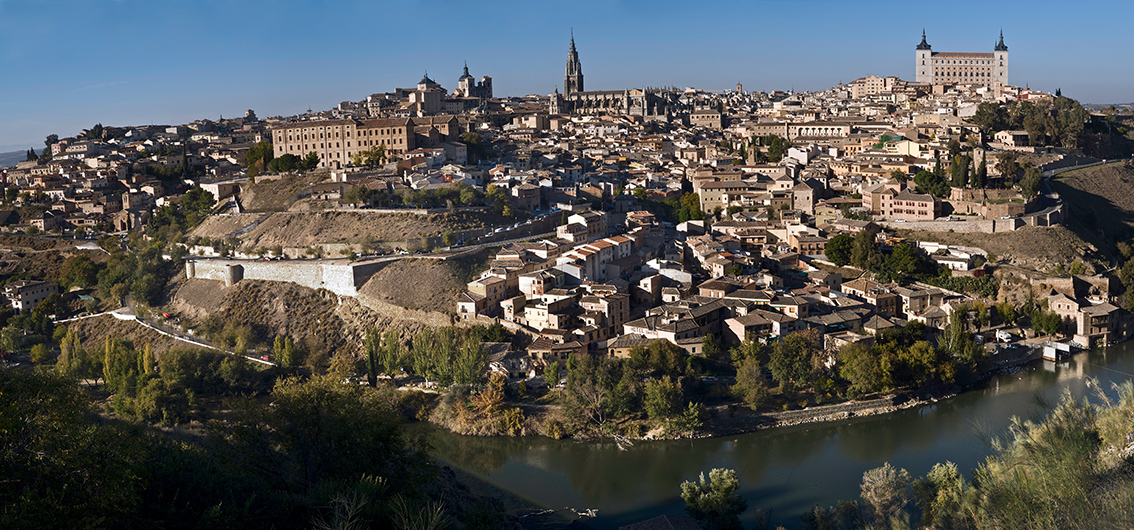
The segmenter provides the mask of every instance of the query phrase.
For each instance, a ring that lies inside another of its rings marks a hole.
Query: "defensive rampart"
[[[244,279],[289,282],[314,289],[326,289],[338,295],[354,297],[358,295],[358,289],[376,272],[386,265],[387,261],[349,262],[345,260],[280,260],[276,261],[250,260],[206,259],[202,260],[187,260],[186,265],[186,274],[188,278],[199,278],[221,281],[230,286]]]

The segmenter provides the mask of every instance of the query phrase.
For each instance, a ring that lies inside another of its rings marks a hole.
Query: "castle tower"
[[[584,78],[575,45],[572,32],[569,52],[566,67],[565,82],[564,86],[566,95],[569,95],[575,92],[580,92],[584,91]]]
[[[999,41],[994,48],[993,54],[994,58],[991,87],[996,90],[1008,84],[1007,74],[1008,64],[1008,47],[1004,44],[1003,31],[1000,31]]]
[[[932,51],[931,46],[927,43],[924,28],[921,43],[917,45],[915,53],[915,81],[921,83],[934,83],[934,67],[932,63]]]

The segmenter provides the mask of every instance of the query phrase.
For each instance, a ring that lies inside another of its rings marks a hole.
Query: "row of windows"
[[[403,128],[385,128],[383,129],[365,129],[358,131],[360,136],[403,134],[406,130]],[[307,129],[303,129],[302,140],[315,139],[315,133]],[[298,132],[294,134],[289,133],[287,136],[288,141],[299,141],[301,136]],[[319,132],[318,139],[327,139],[331,138],[331,134],[329,130],[327,133]],[[283,140],[283,132],[278,132],[276,136],[278,142]],[[352,130],[348,129],[345,133],[345,137],[351,137]],[[340,132],[335,130],[333,138],[340,138]]]
[[[933,60],[933,65],[937,66],[942,65],[958,65],[963,64],[967,65],[971,63],[966,62],[962,63],[958,62],[945,61],[939,60]],[[991,65],[991,61],[984,62],[972,62],[971,64],[978,65]],[[1000,61],[999,66],[1003,67],[1004,65],[1003,61]],[[921,63],[923,67],[926,63],[923,59]]]
[[[934,59],[934,64],[962,65],[988,65],[992,64],[992,60],[956,60]]]

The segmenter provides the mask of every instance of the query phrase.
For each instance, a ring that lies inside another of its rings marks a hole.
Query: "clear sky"
[[[517,2],[334,0],[0,0],[0,150],[41,145],[46,134],[73,135],[97,122],[112,125],[184,123],[196,119],[238,116],[251,107],[262,117],[329,108],[339,102],[416,84],[424,71],[451,91],[466,59],[473,76],[491,75],[496,95],[548,94],[562,85],[569,36],[573,27],[588,90],[664,86],[728,89],[740,81],[747,90],[819,90],[866,75],[893,75],[912,80],[914,50],[924,26],[930,43],[937,51],[991,51],[1001,27],[1010,50],[1009,83],[1062,92],[1085,103],[1134,102],[1134,32],[1130,31],[1134,1],[1029,2],[892,0],[888,2],[801,0],[718,2],[531,0]]]

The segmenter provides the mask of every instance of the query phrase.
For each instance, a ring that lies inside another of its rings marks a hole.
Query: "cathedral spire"
[[[583,84],[583,75],[575,44],[573,37],[573,31],[572,29],[569,52],[566,65],[565,80],[564,87],[567,94],[584,91]]]

